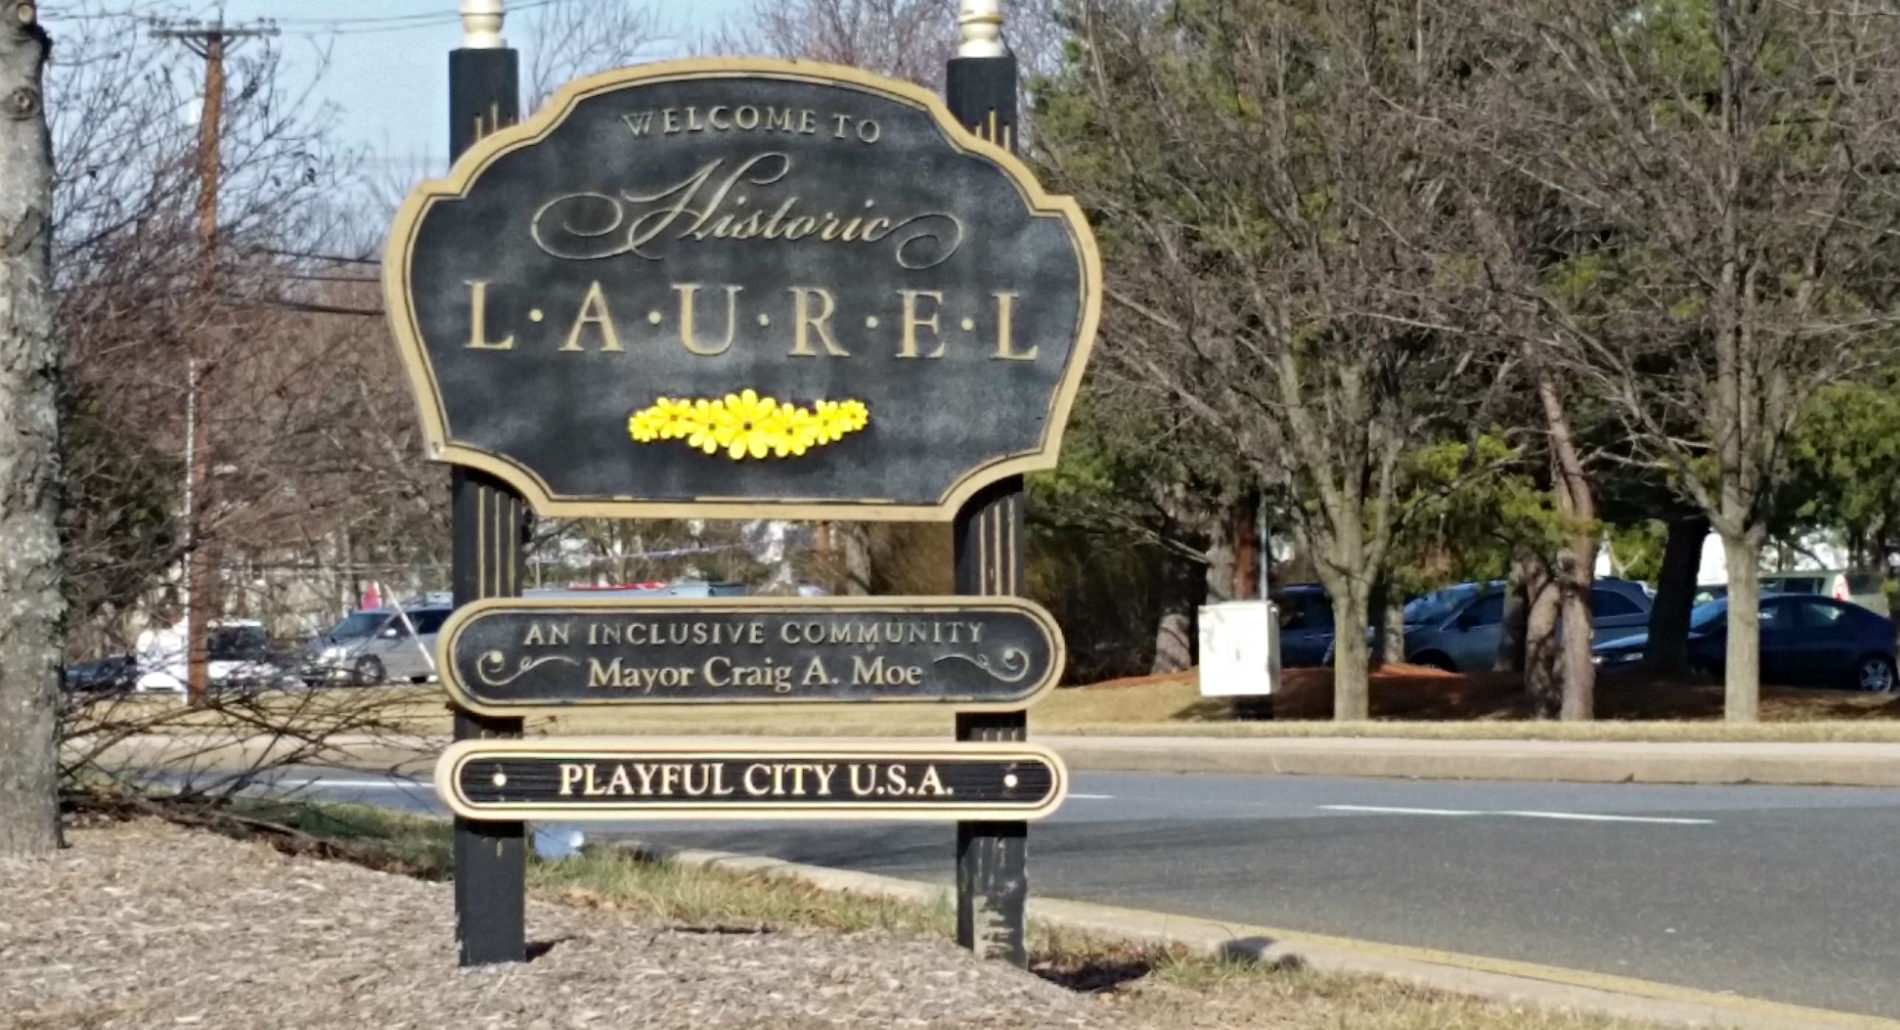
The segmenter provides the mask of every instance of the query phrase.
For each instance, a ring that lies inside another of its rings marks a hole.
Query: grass
[[[1031,923],[1032,971],[1064,987],[1098,995],[1138,1021],[1156,1026],[1296,1030],[1657,1030],[1653,1024],[1502,1004],[1374,977],[1324,973],[1198,953],[1181,946],[1114,940]],[[564,861],[529,860],[529,890],[546,901],[622,911],[694,929],[765,931],[802,927],[841,932],[889,931],[949,936],[953,921],[948,897],[926,902],[828,890],[795,879],[670,863],[614,849],[590,848]],[[243,826],[277,825],[289,830],[273,837],[281,846],[347,858],[380,868],[436,879],[449,876],[450,826],[442,820],[350,804],[258,802],[245,806]]]
[[[1763,689],[1762,723],[1734,727],[1722,722],[1722,687],[1719,683],[1625,675],[1601,677],[1597,693],[1598,721],[1578,725],[1533,720],[1516,677],[1500,674],[1457,675],[1406,665],[1375,671],[1372,687],[1373,721],[1347,724],[1333,723],[1330,669],[1287,670],[1272,720],[1235,721],[1231,700],[1201,697],[1194,672],[1061,689],[1048,696],[1030,712],[1034,735],[1268,737],[1354,737],[1616,741],[1900,742],[1900,697],[1776,686]],[[946,738],[953,732],[952,713],[929,707],[733,704],[710,706],[656,706],[587,710],[527,719],[530,734],[650,735],[883,736]],[[378,723],[420,735],[445,736],[450,719],[439,687],[394,686],[361,690],[339,690],[258,702],[262,708],[281,703],[288,719],[306,711],[320,717],[325,701],[358,712],[373,712]],[[219,713],[182,713],[164,723],[168,733],[217,722]],[[177,700],[140,698],[119,703],[131,706],[179,706]]]

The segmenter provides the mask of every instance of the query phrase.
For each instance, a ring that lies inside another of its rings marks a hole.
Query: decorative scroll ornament
[[[502,675],[507,665],[507,657],[500,650],[491,650],[482,654],[476,663],[475,669],[478,679],[490,686],[504,686],[542,665],[552,662],[561,662],[573,665],[579,664],[575,658],[558,655],[522,658],[514,672]]]
[[[961,660],[969,663],[998,681],[1012,683],[1020,681],[1029,673],[1031,664],[1029,655],[1021,648],[1008,648],[1002,652],[1000,668],[994,666],[989,656],[984,654],[968,655],[958,653],[946,654],[934,660],[939,663],[949,660]]]
[[[751,387],[713,399],[657,398],[651,406],[631,413],[628,424],[629,435],[638,443],[679,440],[710,455],[724,451],[732,460],[801,456],[814,447],[830,444],[868,425],[868,407],[858,400],[818,400],[809,408],[768,397],[761,398]]]

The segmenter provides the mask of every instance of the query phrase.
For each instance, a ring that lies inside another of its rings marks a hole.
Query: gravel
[[[752,934],[694,932],[620,912],[529,902],[529,938],[552,948],[527,965],[464,970],[455,965],[451,887],[333,862],[286,856],[268,847],[146,821],[71,831],[69,849],[50,860],[0,862],[0,1027],[21,1030],[329,1030],[637,1028],[816,1030],[820,1028],[1114,1030],[1127,1025],[1112,1006],[999,964],[977,962],[947,941],[913,936],[792,931]]]

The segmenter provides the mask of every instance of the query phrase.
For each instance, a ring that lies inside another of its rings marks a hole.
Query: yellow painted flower
[[[630,437],[639,443],[678,439],[709,455],[724,451],[732,459],[801,456],[813,447],[835,442],[869,424],[869,410],[861,401],[816,401],[810,409],[787,401],[761,396],[749,388],[714,399],[657,398],[651,406],[631,413],[627,424]]]
[[[696,423],[694,417],[695,409],[692,402],[661,397],[647,411],[651,413],[651,425],[658,439],[665,440],[688,437]]]
[[[708,454],[716,453],[720,446],[718,438],[719,429],[713,402],[702,399],[694,402],[691,409],[690,422],[686,427],[688,444]]]
[[[747,388],[739,394],[727,394],[723,400],[723,406],[715,411],[715,417],[718,421],[718,444],[726,448],[731,459],[740,460],[749,455],[754,458],[764,458],[772,446],[772,427],[777,407],[776,399],[758,397],[754,390]]]

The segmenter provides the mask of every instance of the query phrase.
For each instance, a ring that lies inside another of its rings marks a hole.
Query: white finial
[[[958,57],[982,57],[989,58],[1006,56],[1008,52],[1001,40],[1002,15],[1001,0],[960,0],[958,17],[959,27]]]
[[[505,16],[503,0],[462,0],[460,12],[464,30],[464,49],[497,49],[506,47],[506,42],[501,33]]]

